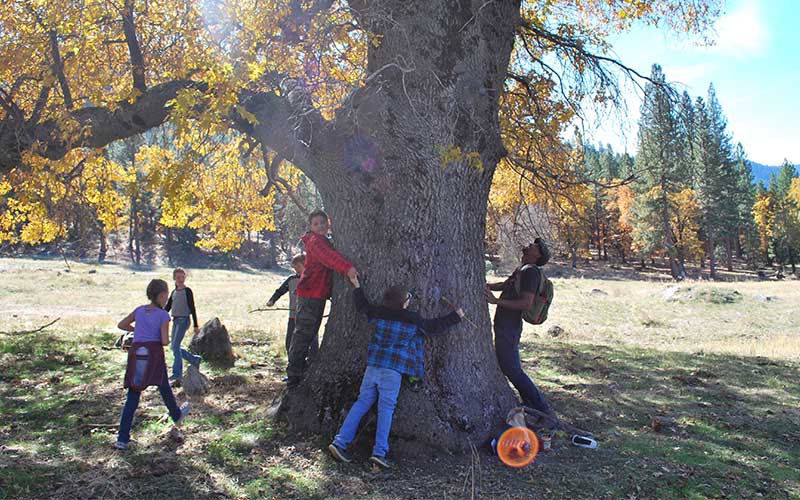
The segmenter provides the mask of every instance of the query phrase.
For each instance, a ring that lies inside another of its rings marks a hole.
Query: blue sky
[[[735,143],[742,142],[750,159],[760,163],[779,166],[785,158],[794,163],[800,163],[800,41],[800,3],[793,0],[727,0],[722,17],[715,23],[714,46],[698,46],[697,40],[650,27],[640,27],[612,38],[615,54],[627,65],[646,75],[654,62],[661,65],[668,81],[676,83],[681,90],[687,90],[692,97],[701,96],[705,99],[709,83],[713,83],[723,110],[728,119],[728,129]],[[610,143],[616,151],[636,152],[636,129],[642,93],[628,85],[628,120],[605,118],[601,125],[586,123],[587,132],[596,142]]]

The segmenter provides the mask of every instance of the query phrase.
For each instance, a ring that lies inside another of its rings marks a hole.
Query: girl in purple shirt
[[[189,412],[190,406],[188,402],[179,407],[168,382],[163,346],[169,343],[168,331],[170,316],[163,308],[168,299],[168,285],[164,280],[156,279],[150,282],[146,291],[150,304],[139,306],[117,325],[120,329],[134,333],[133,342],[128,351],[128,358],[124,386],[128,391],[120,422],[118,439],[114,447],[123,450],[128,448],[133,417],[139,403],[141,391],[151,385],[157,386],[175,424],[180,424]]]

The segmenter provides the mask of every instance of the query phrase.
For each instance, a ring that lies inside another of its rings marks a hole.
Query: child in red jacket
[[[329,216],[322,210],[316,210],[310,214],[308,219],[311,230],[302,237],[305,248],[305,266],[296,290],[298,300],[295,327],[288,355],[287,384],[288,389],[296,387],[300,382],[307,368],[306,358],[309,352],[310,343],[317,338],[317,333],[321,323],[326,299],[330,296],[332,283],[333,271],[345,275],[352,280],[359,276],[355,267],[333,248],[327,237],[329,226]]]

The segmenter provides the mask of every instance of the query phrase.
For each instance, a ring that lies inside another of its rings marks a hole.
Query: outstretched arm
[[[315,252],[320,262],[326,267],[346,276],[351,279],[358,276],[357,272],[353,265],[348,261],[338,252],[326,243],[322,243],[318,239],[314,238],[309,243],[309,247],[308,252]]]
[[[370,304],[363,291],[357,278],[351,280],[355,287],[353,294],[356,306],[359,311],[367,315],[368,319],[372,319],[375,315],[375,307],[371,304]]]
[[[291,276],[286,279],[272,295],[267,303],[268,306],[273,306],[278,299],[289,291],[289,283],[295,276]]]
[[[443,334],[449,327],[458,324],[464,316],[463,309],[462,311],[460,308],[446,315],[431,319],[421,319],[419,325],[425,335],[432,336]]]

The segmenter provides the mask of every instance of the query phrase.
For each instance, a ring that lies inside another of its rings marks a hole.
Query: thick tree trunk
[[[483,293],[485,217],[490,184],[496,164],[505,152],[500,141],[497,104],[513,40],[512,24],[519,2],[460,2],[456,5],[438,3],[370,2],[360,11],[366,26],[383,37],[379,46],[370,50],[368,85],[354,94],[327,134],[318,134],[310,149],[318,168],[306,169],[320,192],[331,218],[336,247],[358,268],[367,297],[377,303],[386,287],[402,283],[414,289],[417,298],[411,306],[428,318],[450,312],[439,299],[443,296],[462,306],[477,328],[464,321],[443,337],[425,339],[425,379],[421,392],[401,391],[392,426],[394,451],[412,450],[420,446],[462,451],[488,437],[514,403],[510,389],[499,369],[493,349],[490,321]],[[318,356],[301,385],[284,396],[280,413],[295,427],[333,436],[357,396],[372,329],[354,309],[351,288],[340,275],[334,279],[333,306]],[[459,160],[443,163],[443,152],[457,148],[464,154]],[[478,153],[481,165],[467,160],[466,153]]]

